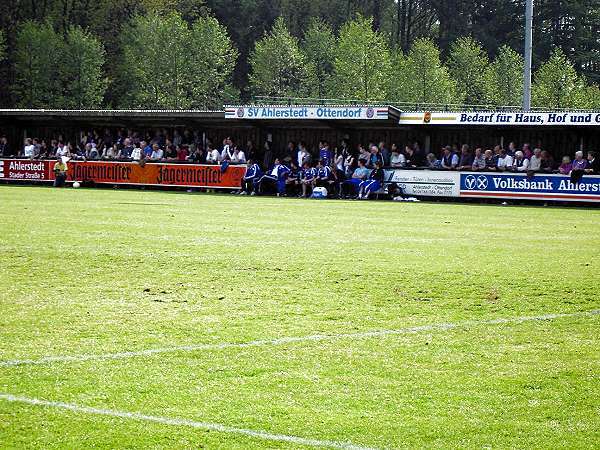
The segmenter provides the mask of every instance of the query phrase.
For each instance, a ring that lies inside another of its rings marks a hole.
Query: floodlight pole
[[[533,0],[526,0],[525,21],[525,37],[524,60],[524,73],[523,75],[524,79],[523,102],[522,106],[524,111],[530,111],[531,105],[531,77],[532,55],[532,33],[533,11]]]

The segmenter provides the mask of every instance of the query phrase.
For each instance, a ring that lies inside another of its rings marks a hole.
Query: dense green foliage
[[[79,190],[0,186],[0,226],[3,230],[0,287],[0,361],[48,356],[112,353],[198,344],[217,344],[209,349],[151,354],[131,358],[49,362],[41,365],[0,366],[0,393],[204,422],[322,440],[334,440],[371,448],[589,448],[598,438],[600,315],[584,314],[544,320],[498,322],[494,319],[598,310],[600,210],[577,208],[509,207],[469,204],[320,201],[124,190]],[[290,442],[272,441],[230,433],[7,402],[0,397],[0,440],[3,448],[144,448],[309,449]],[[217,348],[218,344],[314,335],[336,335],[379,330],[406,330],[395,334]],[[410,332],[407,327],[439,325]]]
[[[437,0],[433,3],[420,0],[114,0],[52,0],[38,1],[6,0],[0,3],[0,61],[5,52],[5,61],[0,67],[0,107],[25,106],[29,107],[218,108],[224,103],[250,100],[255,96],[296,96],[420,103],[515,105],[521,104],[522,80],[523,5],[519,2],[468,0]],[[539,80],[534,106],[597,107],[600,74],[600,0],[535,3],[533,66]],[[559,51],[577,79],[575,89],[570,75],[563,85],[548,80],[560,80],[560,65],[549,62]],[[440,83],[433,91],[423,89],[430,74]],[[78,73],[84,63],[86,80],[73,88],[71,80],[83,80]],[[413,48],[423,46],[426,54],[417,58]]]

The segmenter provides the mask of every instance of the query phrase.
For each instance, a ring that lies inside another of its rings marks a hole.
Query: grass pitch
[[[600,315],[584,313],[600,309],[600,210],[448,204],[295,200],[139,191],[79,190],[0,186],[0,394],[198,422],[312,440],[312,444],[384,448],[596,448],[600,447]],[[0,398],[0,448],[309,448],[301,441],[284,441],[230,431],[219,431],[14,402]],[[8,361],[160,349],[200,344],[215,346],[115,359],[63,360],[10,365]],[[224,343],[234,344],[291,337],[399,330],[424,326],[405,333],[218,347]],[[518,317],[580,313],[551,319],[518,321]],[[498,318],[516,319],[499,323],[489,322]]]

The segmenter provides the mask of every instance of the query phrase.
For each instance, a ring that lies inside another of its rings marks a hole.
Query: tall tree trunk
[[[373,26],[373,31],[377,32],[380,30],[381,20],[381,0],[373,0],[373,21],[372,28]]]

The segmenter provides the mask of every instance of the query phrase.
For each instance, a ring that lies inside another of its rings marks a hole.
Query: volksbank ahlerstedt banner
[[[600,126],[600,112],[547,112],[541,113],[533,112],[529,113],[521,112],[405,112],[400,115],[399,124],[404,125],[419,125],[423,124],[438,125],[477,125],[498,126],[511,125],[534,126],[559,126],[563,125],[576,126]]]
[[[362,106],[225,106],[225,117],[229,119],[286,119],[290,120],[313,119],[364,120],[388,119],[388,107]]]

